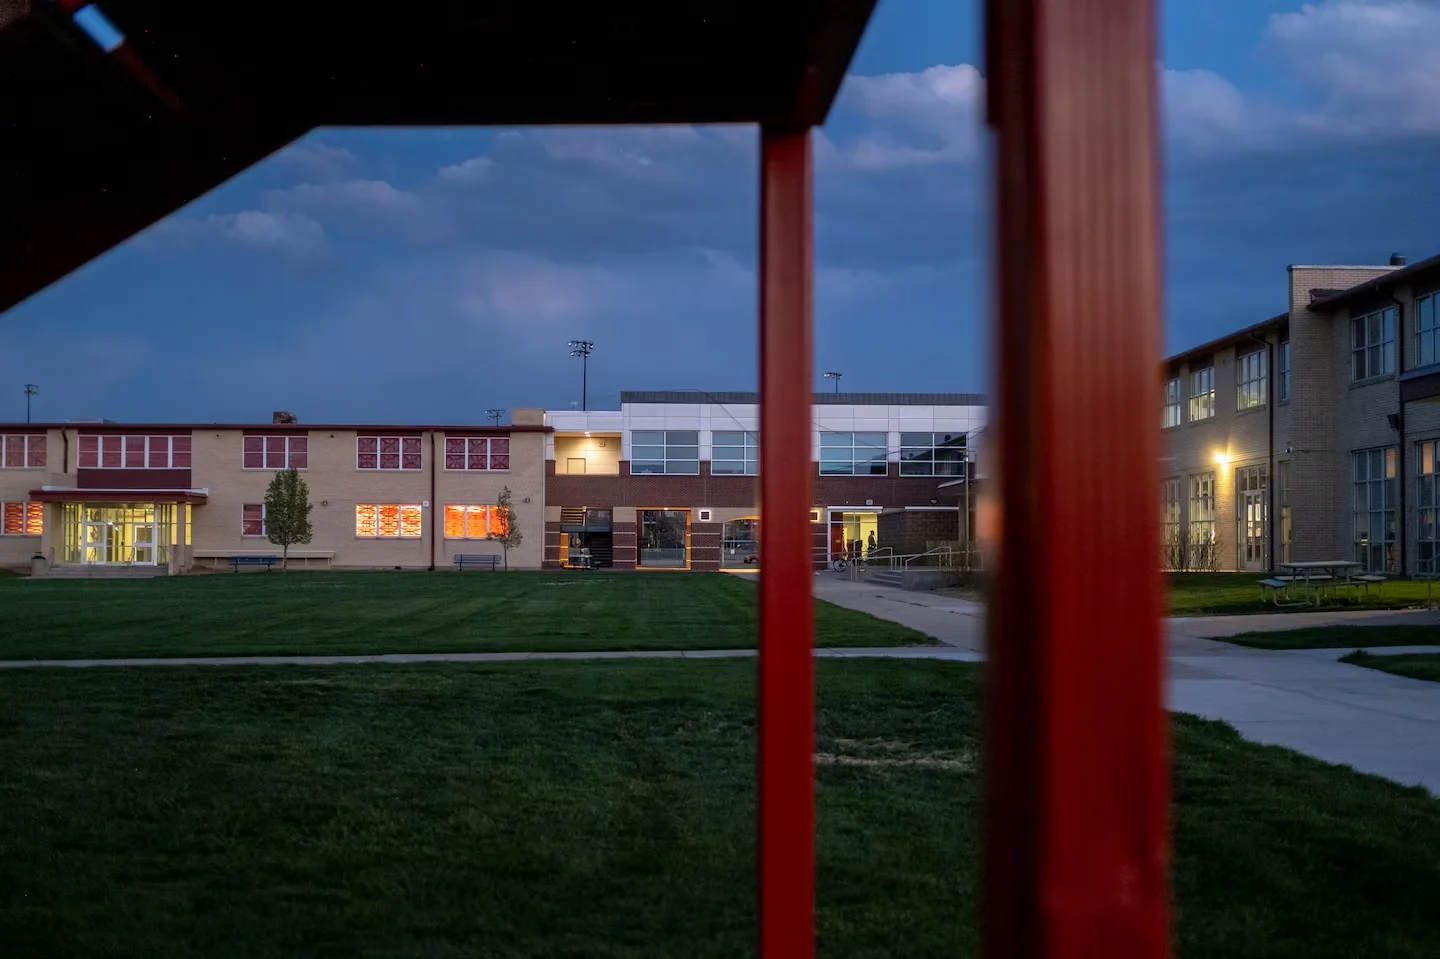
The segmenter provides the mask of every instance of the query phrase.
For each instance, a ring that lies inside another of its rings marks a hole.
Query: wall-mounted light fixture
[[[1216,463],[1222,466],[1227,465],[1230,461],[1230,455],[1224,451],[1216,452],[1215,459]]]

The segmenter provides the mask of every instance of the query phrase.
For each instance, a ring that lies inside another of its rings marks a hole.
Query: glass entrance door
[[[104,564],[108,562],[108,523],[102,522],[86,522],[83,526],[82,555],[82,562],[89,564]]]
[[[157,560],[156,555],[155,523],[144,522],[130,524],[131,562],[138,565],[155,565]]]
[[[1266,467],[1249,467],[1240,469],[1236,472],[1239,567],[1246,571],[1262,571],[1268,568],[1267,544],[1268,506],[1268,471]]]

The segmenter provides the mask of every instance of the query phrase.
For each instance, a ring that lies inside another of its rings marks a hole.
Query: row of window
[[[631,434],[630,474],[699,475],[699,431],[636,431]],[[888,439],[886,432],[850,432],[828,431],[820,433],[820,475],[887,475]],[[966,457],[966,433],[900,433],[899,472],[901,476],[963,476]],[[757,475],[759,462],[758,433],[751,431],[713,431],[711,469],[713,475]]]
[[[17,469],[21,468],[42,469],[46,467],[46,436],[42,434],[9,434],[0,436],[0,466]]]
[[[1392,305],[1352,319],[1352,382],[1396,372],[1396,356],[1398,311]],[[1440,292],[1418,297],[1415,303],[1414,350],[1409,369],[1440,363]]]
[[[1236,410],[1243,410],[1261,406],[1267,402],[1268,368],[1266,348],[1261,348],[1236,356]],[[1212,418],[1217,411],[1214,367],[1210,366],[1191,371],[1189,378],[1188,420],[1193,422]],[[1178,427],[1182,422],[1182,381],[1178,376],[1165,382],[1162,418],[1162,428]],[[1277,348],[1277,374],[1279,400],[1285,403],[1290,397],[1291,350],[1289,341],[1282,341]]]
[[[1398,312],[1396,307],[1390,306],[1351,319],[1352,341],[1352,382],[1395,373],[1397,366]],[[1408,368],[1421,367],[1440,363],[1440,292],[1418,297],[1415,303],[1414,351]]]
[[[362,538],[420,538],[423,528],[423,510],[420,504],[358,504],[355,508],[355,536]],[[446,505],[444,509],[444,538],[449,539],[487,539],[504,534],[506,527],[505,513],[501,507],[493,505]],[[261,537],[266,535],[265,506],[259,503],[242,505],[242,536]]]
[[[1368,571],[1391,572],[1398,570],[1398,449],[1392,446],[1352,451],[1352,498],[1354,558]],[[1237,559],[1242,567],[1261,568],[1266,561],[1266,539],[1268,535],[1268,472],[1264,466],[1238,468],[1234,479],[1237,498]],[[1436,477],[1440,443],[1432,440],[1416,443],[1417,572],[1435,572],[1440,561],[1440,485]],[[1207,473],[1188,477],[1191,541],[1213,537],[1215,518],[1215,474]],[[1180,528],[1182,479],[1166,479],[1162,487],[1162,525],[1168,538]],[[1288,462],[1278,464],[1282,554],[1279,561],[1288,563],[1291,523]]]
[[[190,435],[80,435],[77,466],[87,469],[180,469],[192,467],[192,441]],[[422,441],[419,436],[357,436],[356,467],[362,470],[419,470],[423,468]],[[243,438],[243,469],[308,469],[308,437],[289,435],[248,435]],[[445,469],[498,471],[509,470],[509,437],[447,437],[445,441]],[[0,467],[39,469],[47,467],[45,434],[0,434]]]
[[[0,535],[15,536],[40,536],[43,532],[44,507],[42,503],[34,502],[0,502]]]

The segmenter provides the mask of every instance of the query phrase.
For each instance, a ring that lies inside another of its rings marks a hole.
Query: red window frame
[[[291,468],[302,471],[308,468],[308,435],[248,434],[243,437],[242,468],[249,470],[265,470],[276,471]]]
[[[242,505],[242,526],[241,535],[247,537],[266,537],[265,512],[265,507],[263,503]]]
[[[0,468],[11,469],[46,469],[48,437],[44,434],[30,434],[6,434],[0,437]]]
[[[188,469],[192,466],[192,437],[188,434],[80,434],[77,463],[80,469]]]
[[[381,434],[359,434],[356,443],[356,468],[360,470],[405,471],[414,471],[423,469],[423,440],[421,436]]]
[[[471,437],[447,436],[445,440],[445,470],[450,471],[508,471],[510,467],[511,439],[507,436]]]

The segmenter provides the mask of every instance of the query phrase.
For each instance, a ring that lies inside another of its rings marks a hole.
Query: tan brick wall
[[[67,476],[63,471],[63,440],[60,430],[51,430],[47,432],[46,453],[46,467],[42,469],[5,468],[0,464],[0,502],[29,502],[31,491],[47,485],[73,485],[74,479],[73,471]],[[52,534],[58,544],[58,529],[52,529],[56,524],[51,522],[48,510],[44,536],[18,536],[0,535],[0,567],[28,567],[35,552],[49,549]],[[0,426],[0,433],[12,432]]]
[[[1288,269],[1288,331],[1264,337],[1274,346],[1287,337],[1291,347],[1290,398],[1278,402],[1278,353],[1271,367],[1266,399],[1274,405],[1273,452],[1267,443],[1269,407],[1237,411],[1236,359],[1255,346],[1247,337],[1215,352],[1216,416],[1196,423],[1188,422],[1189,373],[1205,364],[1204,357],[1172,368],[1182,379],[1182,426],[1163,431],[1162,477],[1182,479],[1182,524],[1189,521],[1190,476],[1212,470],[1216,476],[1216,525],[1221,541],[1221,568],[1236,568],[1238,541],[1236,471],[1256,464],[1270,467],[1269,529],[1276,561],[1281,559],[1279,464],[1288,462],[1292,559],[1349,558],[1353,553],[1351,450],[1396,443],[1385,414],[1398,410],[1398,386],[1394,376],[1356,386],[1350,383],[1349,311],[1323,313],[1309,309],[1311,289],[1344,289],[1387,274],[1392,267],[1295,267]],[[1408,343],[1412,320],[1408,308],[1397,337]],[[1230,462],[1222,467],[1214,461],[1218,452],[1228,452]],[[1440,434],[1439,413],[1432,422]]]
[[[448,471],[443,468],[444,434],[430,431],[422,435],[423,469],[416,471],[359,470],[356,466],[356,432],[352,430],[309,430],[308,468],[301,472],[309,488],[314,534],[312,543],[299,549],[334,551],[334,566],[369,568],[427,568],[433,557],[437,567],[449,567],[455,553],[501,554],[500,544],[490,541],[445,540],[442,534],[444,505],[494,505],[502,487],[509,485],[522,543],[509,555],[512,568],[539,568],[543,549],[544,433],[511,433],[510,470],[504,472]],[[242,469],[243,431],[233,430],[196,431],[193,442],[193,483],[210,491],[208,503],[194,510],[193,542],[197,551],[276,549],[264,539],[241,534],[242,505],[261,502],[274,471]],[[355,509],[358,504],[421,504],[431,501],[423,513],[422,536],[417,539],[377,539],[355,535]],[[435,486],[432,497],[432,460]]]

